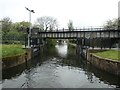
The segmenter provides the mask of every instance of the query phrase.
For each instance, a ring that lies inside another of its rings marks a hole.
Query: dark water
[[[117,77],[104,72],[99,70],[92,66],[88,64],[87,63],[85,59],[79,57],[81,56],[77,55],[76,56],[75,48],[71,47],[68,47],[67,44],[63,44],[65,45],[56,45],[55,48],[50,48],[52,47],[46,48],[48,47],[43,47],[39,56],[31,60],[26,64],[23,64],[5,71],[3,71],[2,80],[2,87],[5,88],[116,88],[120,87],[120,79]]]

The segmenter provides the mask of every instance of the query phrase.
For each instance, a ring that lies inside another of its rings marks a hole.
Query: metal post
[[[30,23],[28,36],[28,48],[30,48],[30,44],[31,40],[30,42],[31,30],[31,12],[34,13],[35,13],[34,10],[31,10],[25,7],[27,11],[28,9],[29,13],[29,23]]]
[[[30,23],[28,36],[28,47],[30,47],[30,42],[31,30],[31,12],[29,10],[29,23]]]

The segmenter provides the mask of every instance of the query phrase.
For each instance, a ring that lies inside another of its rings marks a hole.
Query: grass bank
[[[108,50],[106,51],[101,52],[93,53],[94,54],[101,57],[114,60],[120,61],[120,57],[119,59],[120,55],[119,57],[120,51],[116,50]]]
[[[4,45],[0,45],[0,51],[3,51],[1,52],[0,52],[0,56],[1,54],[0,58],[4,58],[7,57],[14,56],[22,54],[26,52],[23,48],[22,50],[22,45],[17,44],[13,45],[15,44],[6,45],[2,44]]]
[[[75,48],[77,45],[73,43],[68,43],[69,45],[69,47]]]
[[[68,43],[71,45],[75,47],[77,46],[77,45],[73,43]]]

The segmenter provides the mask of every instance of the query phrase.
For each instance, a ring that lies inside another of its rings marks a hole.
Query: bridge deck
[[[48,38],[59,39],[63,39],[61,38],[65,39],[74,38],[72,39],[77,38],[120,38],[120,30],[105,30],[102,29],[98,30],[91,30],[93,31],[87,30],[81,30],[77,31],[79,30],[73,31],[64,31],[66,30],[62,31],[57,30],[59,31],[48,31],[50,32],[47,31],[43,31],[36,34],[32,34],[31,37],[34,38]]]

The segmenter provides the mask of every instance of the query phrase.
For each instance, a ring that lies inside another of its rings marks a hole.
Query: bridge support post
[[[120,60],[120,39],[118,42],[118,60]]]
[[[77,45],[76,50],[76,54],[82,56],[86,56],[86,53],[84,53],[83,48],[85,47],[83,47],[85,44],[85,40],[84,39],[86,38],[80,39],[81,38],[77,39]]]
[[[93,37],[92,42],[92,49],[94,49],[95,42],[93,41],[95,41]]]
[[[78,54],[79,56],[80,52],[80,45],[82,45],[82,39],[79,38],[75,41],[77,41],[76,54]]]
[[[25,49],[27,45],[27,36],[25,34]]]
[[[102,48],[103,44],[103,41],[101,37],[100,39],[100,43],[101,45],[100,46],[102,51],[103,46]]]
[[[110,50],[111,48],[111,43],[112,45],[111,41],[111,37],[109,41],[110,42],[109,47]]]

